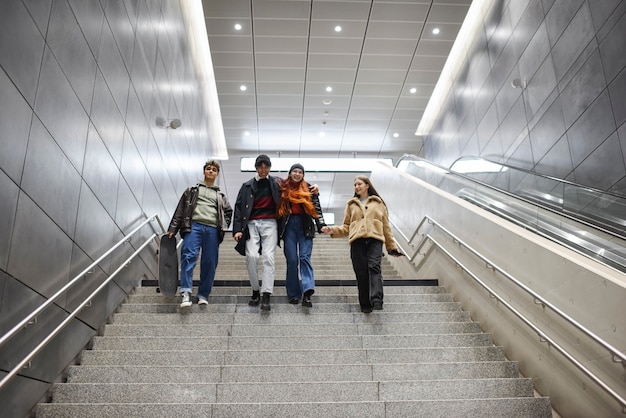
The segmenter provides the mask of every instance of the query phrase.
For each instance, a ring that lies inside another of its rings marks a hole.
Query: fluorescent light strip
[[[392,166],[393,163],[391,158],[301,158],[295,157],[291,158],[285,157],[279,157],[275,158],[271,158],[272,166],[272,171],[284,172],[288,172],[291,166],[296,163],[302,164],[306,172],[371,172],[376,163],[380,162]],[[241,157],[241,172],[256,172],[255,163],[256,157]]]
[[[454,80],[458,75],[462,68],[467,62],[467,54],[477,35],[483,29],[484,23],[484,17],[493,4],[495,0],[474,0],[471,3],[466,16],[457,35],[445,64],[414,135],[421,136],[429,135],[436,119],[443,107],[450,91],[452,89]]]
[[[202,6],[202,2],[195,0],[181,0],[181,7],[189,44],[188,49],[199,80],[200,94],[206,114],[206,132],[200,132],[196,135],[208,136],[209,152],[202,158],[212,158],[222,160],[228,160],[228,154],[222,120],[215,78],[206,29],[205,15]]]

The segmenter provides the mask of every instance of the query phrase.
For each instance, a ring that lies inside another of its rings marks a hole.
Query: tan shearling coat
[[[394,250],[398,249],[393,237],[390,225],[386,206],[380,197],[370,195],[363,206],[357,197],[354,197],[348,201],[344,216],[343,225],[332,226],[332,238],[348,237],[350,245],[355,240],[361,238],[372,238],[383,242],[388,252]]]

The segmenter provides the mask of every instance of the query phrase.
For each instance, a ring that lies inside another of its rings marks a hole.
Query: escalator
[[[626,198],[615,194],[590,188],[566,181],[476,157],[462,157],[455,161],[448,169],[437,166],[414,155],[404,155],[395,166],[404,172],[457,196],[514,223],[619,271],[626,272]]]

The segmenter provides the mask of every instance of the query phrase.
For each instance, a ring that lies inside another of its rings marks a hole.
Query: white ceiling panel
[[[415,40],[407,39],[393,39],[367,38],[363,47],[363,54],[374,55],[386,55],[390,54],[407,55],[413,55],[417,44]]]
[[[335,22],[340,22],[343,20],[361,20],[366,21],[370,13],[370,1],[360,2],[330,1],[314,1],[312,11],[313,9],[312,18],[314,20],[329,20]]]
[[[307,56],[305,53],[256,53],[254,61],[256,67],[265,68],[304,68],[306,64]]]
[[[311,54],[352,54],[358,56],[361,52],[363,45],[363,38],[344,38],[322,37],[310,37],[309,52]]]
[[[429,13],[430,5],[428,4],[412,3],[382,3],[374,2],[371,13],[370,20],[375,21],[398,22],[424,22]]]
[[[315,53],[317,54],[310,53],[308,61],[308,67],[315,69],[316,68],[327,68],[330,61],[334,69],[354,69],[359,63],[360,56],[357,54],[327,54]]]
[[[401,68],[407,68],[410,64],[412,59],[412,55],[381,55],[363,54],[361,57],[360,65],[365,68],[372,69],[377,69],[381,70]]]
[[[224,162],[220,178],[224,189],[233,201],[241,184],[254,174],[238,172],[240,156],[254,157],[262,152],[271,156],[291,155],[295,158],[316,156],[365,157],[389,157],[396,160],[408,150],[418,153],[424,144],[414,134],[471,1],[462,0],[203,0],[204,11],[223,123],[230,160]],[[353,196],[353,173],[318,173],[323,208],[336,214],[340,223],[346,201]],[[307,172],[306,177],[310,182],[316,173]],[[437,36],[431,32],[436,26],[441,30]],[[240,91],[241,85],[247,85],[247,91]],[[235,31],[235,22],[243,26]],[[332,86],[332,92],[326,92],[326,86]]]
[[[252,0],[253,17],[256,19],[304,19],[308,21],[310,17],[311,2],[306,0],[292,0],[288,1],[280,0]]]
[[[275,19],[255,19],[254,24],[254,31],[255,37],[266,37],[266,36],[287,38],[292,37],[303,37],[307,38],[309,35],[309,18],[300,20],[292,19],[283,20]]]
[[[303,51],[306,51],[308,41],[308,37],[298,37],[294,36],[290,37],[274,37],[267,36],[263,37],[257,36],[255,39],[254,47],[257,54],[264,53],[280,52],[281,53],[292,53],[299,54]]]
[[[256,68],[254,73],[259,81],[274,82],[301,82],[305,77],[305,68]]]

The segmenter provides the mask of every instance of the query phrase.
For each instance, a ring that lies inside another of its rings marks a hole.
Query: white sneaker
[[[188,307],[192,306],[192,303],[191,298],[189,292],[183,292],[182,295],[182,302],[180,305],[181,308]]]
[[[198,298],[198,305],[209,305],[208,300],[202,298]]]

